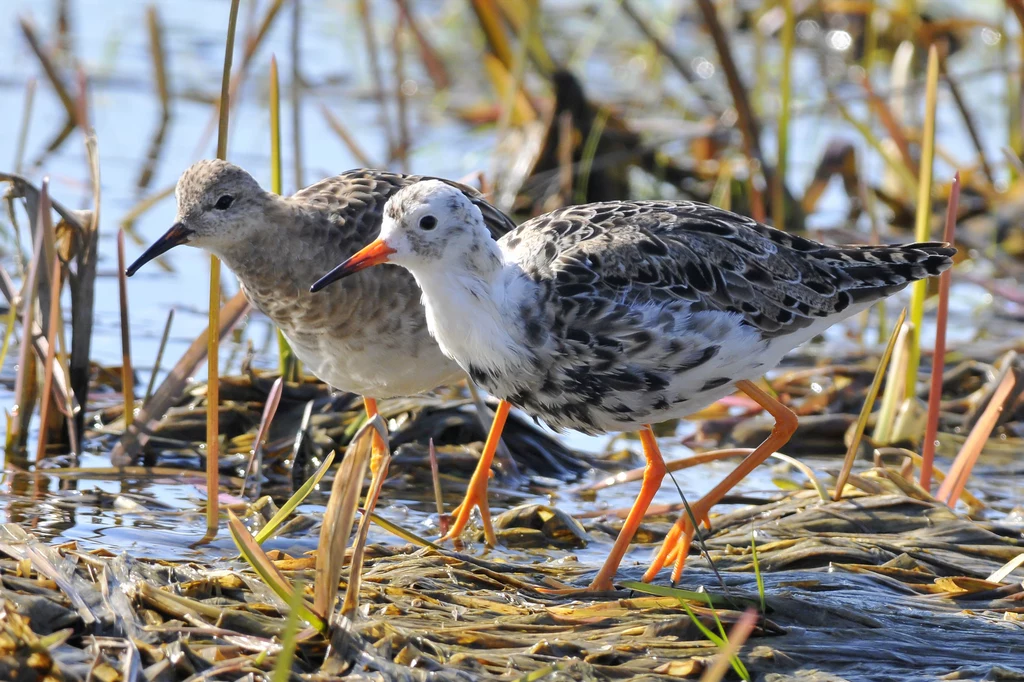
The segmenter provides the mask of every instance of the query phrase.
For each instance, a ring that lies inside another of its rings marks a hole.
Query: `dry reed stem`
[[[873,87],[867,74],[862,74],[861,83],[867,96],[868,102],[872,110],[878,116],[880,121],[898,150],[905,166],[909,173],[918,174],[917,164],[910,152],[910,146],[901,126],[896,120],[891,109],[883,98],[879,96]]]
[[[124,229],[118,231],[117,242],[118,282],[120,317],[120,327],[122,358],[122,391],[124,402],[124,418],[126,428],[132,424],[134,413],[134,379],[130,345],[130,328],[126,277],[125,248]]]
[[[49,333],[47,354],[45,360],[44,379],[40,405],[40,427],[37,441],[36,464],[44,460],[49,432],[49,425],[50,405],[54,398],[52,394],[53,376],[53,369],[56,362],[55,352],[58,344],[57,339],[59,327],[60,307],[60,281],[61,263],[59,257],[55,256],[53,261],[52,276],[51,282],[57,283],[50,300],[49,321],[48,327]]]
[[[940,72],[945,76],[946,84],[960,113],[970,138],[975,148],[979,163],[991,187],[995,184],[995,176],[987,160],[980,134],[975,123],[958,82],[949,70],[944,48],[939,53]]]
[[[262,468],[262,457],[265,441],[269,433],[269,429],[278,408],[283,391],[284,377],[278,377],[273,384],[266,400],[251,455],[246,467],[239,496],[244,496],[247,482],[251,474],[255,471],[257,479],[255,496],[260,494],[259,472]]]
[[[391,42],[393,54],[393,74],[397,119],[398,136],[396,154],[404,173],[409,173],[410,130],[408,116],[408,108],[403,86],[405,79],[404,48],[402,42],[403,29],[405,25],[405,15],[401,13],[394,29]]]
[[[935,498],[953,508],[959,499],[974,466],[986,442],[994,429],[1008,397],[1016,382],[1016,378],[1013,366],[1016,361],[1016,354],[1011,352],[1006,359],[1002,377],[988,405],[963,444]]]
[[[376,422],[384,423],[376,416],[360,427],[347,448],[340,468],[335,476],[327,507],[324,512],[316,560],[316,577],[314,589],[314,610],[330,618],[337,593],[347,544],[354,520],[363,481],[369,464],[373,429]]]
[[[197,337],[171,370],[148,402],[137,414],[135,424],[123,434],[120,441],[114,448],[111,455],[112,462],[116,465],[124,465],[129,464],[142,447],[149,441],[151,431],[169,408],[179,399],[184,388],[190,380],[196,369],[206,356],[208,346],[207,339],[210,330],[207,328]],[[250,306],[243,293],[239,291],[226,303],[221,311],[218,333],[220,337],[224,337],[249,310]]]
[[[879,392],[883,377],[904,326],[907,310],[903,309],[894,327],[875,373],[871,384],[867,393],[845,456],[842,468],[836,482],[833,499],[838,501],[842,497],[842,493],[853,467],[870,415]],[[895,373],[890,372],[890,378]]]
[[[354,543],[349,572],[349,579],[344,598],[341,613],[351,619],[357,612],[362,569],[364,562],[366,543],[372,516],[388,471],[391,455],[383,419],[375,414],[373,428],[379,432],[384,445],[384,451],[380,456],[365,499],[364,506]]]
[[[29,419],[31,413],[36,376],[27,376],[35,371],[35,363],[29,357],[33,344],[29,341],[33,336],[33,320],[38,282],[38,273],[42,251],[43,240],[36,238],[26,280],[23,284],[20,298],[22,309],[22,341],[19,349],[18,372],[15,379],[15,403],[12,409],[10,424],[6,441],[7,448],[22,449],[25,444]],[[43,179],[39,193],[36,226],[41,225],[43,215],[50,210],[49,194],[48,190],[49,182],[48,177]],[[16,305],[12,299],[9,304]]]
[[[161,366],[164,353],[169,339],[169,335],[175,315],[175,309],[171,308],[168,312],[168,314],[162,334],[156,357],[155,358],[152,370],[143,399],[142,404],[144,406],[148,403],[153,391],[158,374]]]
[[[514,57],[512,49],[502,25],[501,20],[493,0],[468,0],[477,18],[491,52],[501,63],[508,72],[512,70]]]
[[[170,97],[166,66],[166,53],[163,43],[163,30],[156,5],[151,4],[147,9],[147,25],[149,37],[149,42],[154,72],[154,81],[161,106],[162,116],[166,119],[170,114]]]
[[[780,88],[781,110],[779,116],[777,131],[778,158],[774,181],[771,186],[773,209],[773,223],[777,229],[786,229],[786,180],[788,165],[789,126],[792,91],[792,57],[795,39],[795,12],[792,0],[782,0],[785,16],[782,38],[783,52],[783,61]]]
[[[443,494],[439,474],[439,468],[436,450],[432,436],[428,442],[428,453],[431,470],[432,484],[434,495],[436,508],[439,519],[439,528],[442,538],[447,534],[448,526],[448,520],[444,513]]]
[[[748,159],[758,162],[769,187],[772,185],[774,175],[765,163],[760,144],[760,124],[750,104],[749,99],[733,57],[727,35],[718,19],[717,12],[711,0],[696,0],[708,30],[714,42],[738,116],[738,122],[743,136],[745,153]],[[752,218],[761,222],[765,221],[766,214],[763,197],[753,178],[754,173],[751,167],[750,180]]]
[[[928,405],[922,452],[922,461],[920,473],[920,484],[923,489],[930,491],[935,452],[945,364],[946,338],[949,299],[952,275],[952,269],[948,269],[940,275],[939,282],[938,306]],[[944,241],[953,244],[961,186],[959,171],[952,180],[945,224]]]
[[[36,77],[30,77],[26,83],[21,122],[19,127],[18,140],[14,161],[14,173],[21,173],[24,157],[31,121],[37,82]]]
[[[380,63],[379,50],[370,9],[369,0],[357,0],[358,13],[361,24],[361,31],[364,36],[370,68],[370,73],[373,80],[373,92],[379,108],[381,124],[387,145],[389,160],[393,159],[396,148],[395,137],[385,95],[383,71]]]
[[[721,114],[721,105],[708,93],[704,89],[704,82],[690,67],[686,60],[678,54],[663,40],[637,11],[629,0],[621,0],[621,8],[634,23],[643,35],[672,66],[697,94],[705,109],[704,113],[717,116]]]

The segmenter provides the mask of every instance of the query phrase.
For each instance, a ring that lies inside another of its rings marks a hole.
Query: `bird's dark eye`
[[[435,216],[431,215],[425,215],[420,219],[419,223],[419,227],[424,230],[433,230],[437,225],[437,220]]]
[[[218,210],[225,210],[229,208],[232,204],[234,200],[232,196],[228,195],[223,195],[216,201],[215,208]]]

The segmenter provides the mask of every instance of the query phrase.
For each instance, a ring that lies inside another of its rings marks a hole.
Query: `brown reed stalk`
[[[124,405],[124,418],[126,428],[132,424],[134,416],[134,376],[131,358],[129,313],[127,291],[127,286],[124,231],[120,229],[117,236],[117,251],[120,324],[122,359],[122,390]]]
[[[45,456],[49,432],[50,406],[54,399],[52,391],[53,381],[53,370],[56,363],[56,353],[60,311],[60,279],[61,265],[60,258],[55,254],[53,264],[51,280],[54,284],[51,294],[48,327],[49,331],[48,346],[44,366],[44,379],[40,405],[40,427],[37,440],[36,463],[41,462]]]
[[[946,338],[949,299],[952,275],[952,268],[940,274],[935,338],[931,374],[929,398],[922,452],[922,460],[920,474],[920,485],[925,491],[930,491],[935,452],[945,364]],[[954,239],[961,185],[959,172],[957,172],[951,185],[945,225],[944,240],[952,245]]]

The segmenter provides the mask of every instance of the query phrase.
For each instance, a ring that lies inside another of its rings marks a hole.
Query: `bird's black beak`
[[[310,288],[311,293],[316,293],[330,284],[366,268],[388,262],[388,257],[396,251],[381,239],[377,239],[362,249],[318,280]]]
[[[175,224],[155,242],[134,262],[126,270],[126,275],[130,277],[145,264],[170,250],[176,246],[187,243],[189,237],[193,233],[180,222]]]

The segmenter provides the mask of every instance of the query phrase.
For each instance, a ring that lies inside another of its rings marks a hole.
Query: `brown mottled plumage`
[[[181,176],[176,189],[178,208],[175,243],[157,243],[129,268],[129,273],[177,243],[203,248],[219,256],[239,280],[247,298],[283,331],[300,360],[318,377],[333,387],[374,398],[413,395],[463,377],[456,363],[443,355],[428,334],[418,288],[408,272],[397,266],[379,268],[370,275],[318,296],[308,293],[311,284],[332,267],[352,254],[379,231],[385,203],[398,189],[426,178],[365,169],[353,170],[321,181],[287,197],[267,192],[243,169],[219,159],[195,163]],[[515,226],[506,216],[486,203],[478,192],[461,184],[444,181],[486,216],[487,230],[495,239]]]

